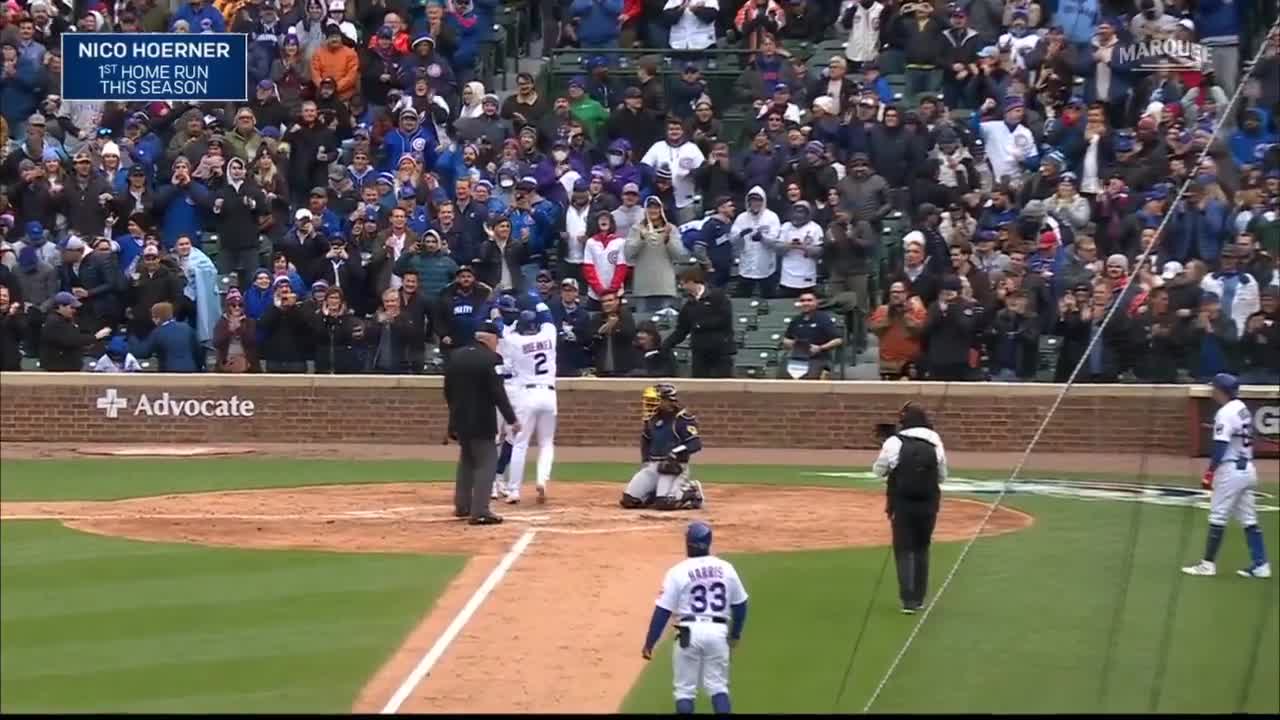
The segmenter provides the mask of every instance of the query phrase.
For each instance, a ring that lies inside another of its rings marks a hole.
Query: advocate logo
[[[1139,502],[1156,505],[1190,507],[1209,509],[1212,491],[1191,487],[1129,484],[1097,481],[1064,481],[1048,479],[1028,479],[1018,481],[1010,485],[1006,495],[1035,495],[1091,501]],[[942,488],[945,492],[998,496],[1006,483],[1002,480],[981,480],[950,476]],[[843,478],[880,484],[872,472],[816,472],[806,474],[826,477]],[[1275,495],[1253,490],[1258,511],[1280,511]]]
[[[1178,71],[1197,70],[1207,67],[1211,64],[1211,50],[1207,46],[1192,42],[1168,38],[1136,42],[1118,46],[1115,51],[1116,55],[1114,64],[1134,71],[1151,72],[1166,70]]]
[[[145,417],[181,417],[204,418],[233,417],[253,417],[256,411],[253,400],[243,400],[234,395],[226,399],[209,399],[175,398],[167,391],[153,398],[144,393],[139,395],[132,403],[132,411],[128,412],[131,402],[115,388],[105,388],[103,395],[96,399],[96,407],[110,419],[117,419],[122,412]]]

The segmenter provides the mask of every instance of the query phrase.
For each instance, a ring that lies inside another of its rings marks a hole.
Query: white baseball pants
[[[536,467],[536,481],[538,486],[545,487],[550,478],[554,459],[554,439],[556,430],[557,400],[554,387],[540,386],[519,388],[512,399],[517,417],[522,428],[512,441],[512,455],[508,470],[507,497],[519,497],[523,480],[526,458],[531,440],[536,432],[539,449]]]
[[[690,630],[690,640],[688,648],[682,648],[677,640],[673,645],[674,696],[675,700],[695,700],[699,684],[709,696],[729,692],[729,677],[730,649],[728,643],[728,625],[710,622],[710,618],[699,618],[699,621],[678,623]]]
[[[1244,527],[1257,524],[1256,502],[1253,491],[1257,486],[1257,473],[1255,464],[1250,462],[1245,469],[1238,469],[1233,462],[1223,462],[1215,471],[1212,493],[1210,503],[1209,524],[1214,525],[1225,526],[1232,516]]]

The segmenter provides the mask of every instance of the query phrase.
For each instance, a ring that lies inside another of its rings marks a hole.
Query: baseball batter
[[[681,407],[675,385],[661,383],[645,389],[643,397],[645,418],[641,441],[641,457],[643,465],[634,475],[624,490],[620,504],[625,509],[652,507],[659,510],[697,509],[703,505],[704,497],[701,484],[690,478],[689,468],[690,456],[702,449],[696,418],[687,410]]]
[[[1243,527],[1250,558],[1250,566],[1236,573],[1245,578],[1270,578],[1271,570],[1266,557],[1263,536],[1258,524],[1253,490],[1258,483],[1252,448],[1252,416],[1246,405],[1237,398],[1239,383],[1235,376],[1220,372],[1212,378],[1213,398],[1220,406],[1214,417],[1213,447],[1209,465],[1202,479],[1202,486],[1212,490],[1207,541],[1203,559],[1197,564],[1182,568],[1184,573],[1196,576],[1212,576],[1216,574],[1215,560],[1229,519],[1233,515]]]
[[[528,448],[535,431],[538,439],[539,450],[536,468],[536,486],[538,503],[544,503],[554,457],[554,438],[556,427],[557,401],[555,388],[557,363],[556,350],[558,329],[552,320],[547,305],[539,303],[537,312],[526,310],[521,312],[516,323],[505,331],[499,343],[499,352],[512,370],[512,403],[521,427],[512,442],[511,458],[507,470],[506,501],[511,504],[519,503]]]
[[[693,521],[686,529],[686,559],[672,567],[665,575],[642,651],[642,657],[648,661],[671,616],[675,614],[677,639],[673,646],[674,692],[677,713],[693,714],[698,689],[700,685],[711,698],[715,713],[730,713],[729,678],[730,649],[740,640],[746,619],[748,595],[733,565],[711,554],[712,528],[703,521]]]

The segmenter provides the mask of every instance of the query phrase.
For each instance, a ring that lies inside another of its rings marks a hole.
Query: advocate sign
[[[244,34],[224,33],[187,34],[183,33],[135,34],[131,33],[64,33],[62,37],[63,63],[62,89],[65,100],[137,102],[209,102],[242,101],[247,99],[247,38]]]
[[[167,391],[157,395],[140,394],[132,400],[121,394],[117,388],[106,388],[101,396],[96,399],[96,407],[110,419],[119,418],[121,414],[143,417],[238,418],[253,417],[256,411],[255,402],[233,395],[228,398],[192,398],[176,397]]]

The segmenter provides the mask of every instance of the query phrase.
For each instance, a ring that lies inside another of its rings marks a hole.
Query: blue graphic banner
[[[242,101],[247,99],[247,38],[244,34],[129,33],[109,34],[87,33],[63,33],[62,37],[63,63],[62,91],[65,100],[145,102],[165,101],[178,102]]]

